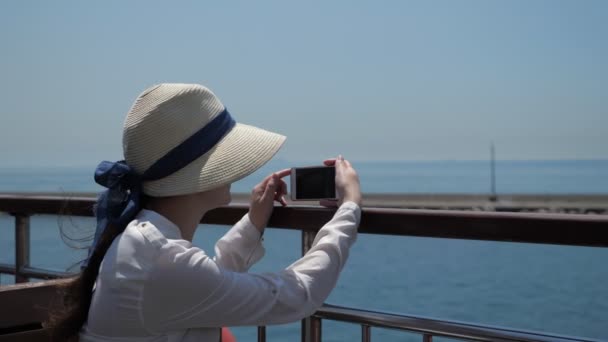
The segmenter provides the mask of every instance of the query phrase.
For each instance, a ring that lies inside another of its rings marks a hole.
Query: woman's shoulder
[[[157,263],[159,258],[165,259],[170,258],[174,260],[194,255],[206,257],[206,253],[198,247],[193,246],[191,242],[182,238],[181,232],[177,226],[156,212],[148,210],[144,210],[127,226],[121,240],[124,240],[125,246],[134,252],[133,258],[143,258],[146,263]]]
[[[142,237],[150,245],[160,248],[168,244],[175,244],[185,246],[192,245],[187,241],[182,239],[181,232],[177,226],[166,218],[155,211],[143,209],[127,227],[125,232]]]

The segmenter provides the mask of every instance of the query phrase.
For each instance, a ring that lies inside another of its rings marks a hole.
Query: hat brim
[[[286,140],[285,136],[264,130],[253,126],[237,123],[222,139],[219,143],[206,153],[183,168],[167,177],[156,181],[144,182],[143,189],[145,194],[156,197],[174,196],[206,191],[237,181],[254,172],[270,160],[277,152]]]

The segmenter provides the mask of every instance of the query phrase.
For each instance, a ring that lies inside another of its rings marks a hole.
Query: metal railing
[[[608,247],[608,216],[584,215],[512,213],[363,208],[359,233],[375,234],[534,243],[602,247]],[[483,325],[416,316],[403,315],[335,306],[326,304],[313,315],[303,320],[301,332],[302,342],[322,340],[322,320],[333,320],[361,324],[361,341],[371,341],[372,326],[420,333],[423,341],[432,341],[433,336],[439,336],[478,341],[595,341],[591,339],[555,335]],[[9,212],[15,219],[15,265],[0,264],[0,273],[15,274],[15,282],[25,282],[32,278],[49,279],[63,277],[68,273],[48,271],[31,267],[29,262],[30,246],[30,216],[37,214],[92,216],[92,209],[95,199],[88,197],[67,198],[54,196],[0,195],[0,212]],[[333,216],[334,210],[318,207],[276,207],[268,226],[302,231],[302,253],[307,253],[319,228]],[[210,211],[201,223],[225,225],[233,225],[248,211],[248,205],[234,204]],[[266,341],[266,327],[258,327],[258,341]]]

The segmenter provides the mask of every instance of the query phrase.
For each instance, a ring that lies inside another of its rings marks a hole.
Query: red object
[[[224,326],[221,330],[221,341],[224,342],[236,342],[236,339],[229,329],[225,327]]]

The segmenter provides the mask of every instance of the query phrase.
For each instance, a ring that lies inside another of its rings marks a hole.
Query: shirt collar
[[[146,209],[142,209],[139,213],[136,218],[139,221],[145,221],[149,222],[157,228],[166,238],[173,239],[182,239],[181,232],[177,225],[162,215],[154,211]]]

